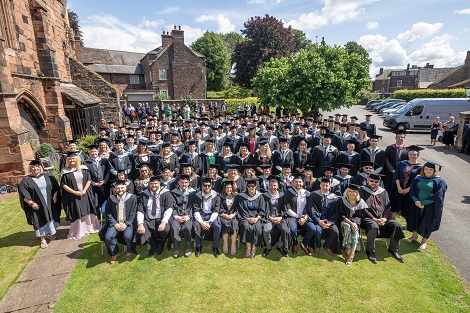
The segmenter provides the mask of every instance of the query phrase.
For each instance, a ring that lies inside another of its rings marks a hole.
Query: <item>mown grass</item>
[[[11,286],[17,279],[23,271],[26,266],[39,249],[39,241],[34,234],[33,227],[27,224],[24,212],[21,208],[19,202],[18,195],[12,195],[12,196],[0,202],[0,293],[0,299],[3,298]]]
[[[439,250],[431,243],[426,251],[418,251],[418,243],[410,244],[403,242],[400,251],[407,262],[400,264],[386,252],[385,243],[377,242],[379,264],[375,265],[368,261],[364,252],[359,252],[351,268],[344,266],[344,256],[330,257],[323,251],[317,257],[306,257],[301,251],[296,257],[282,258],[276,250],[267,259],[258,255],[255,259],[245,259],[243,245],[234,259],[226,256],[214,259],[207,242],[200,257],[179,258],[175,261],[167,250],[160,258],[148,257],[145,247],[140,249],[141,254],[130,262],[125,262],[122,254],[118,263],[111,266],[107,263],[110,256],[102,255],[98,237],[94,235],[89,238],[64,293],[55,308],[55,312],[110,312],[151,311],[180,312],[196,311],[235,312],[340,312],[401,312],[410,310],[416,312],[468,312],[470,308],[470,298],[467,286]]]

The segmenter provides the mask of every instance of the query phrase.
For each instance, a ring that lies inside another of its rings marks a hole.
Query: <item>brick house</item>
[[[411,66],[411,68],[409,63],[406,69],[386,69],[380,68],[380,72],[376,76],[372,86],[372,91],[388,95],[392,95],[395,90],[406,89],[410,90],[427,88],[434,80],[444,75],[453,68],[434,68],[434,66],[427,63],[425,67],[419,67],[415,65]]]
[[[429,88],[436,89],[459,88],[464,88],[470,86],[470,51],[467,51],[466,58],[463,65],[457,67],[450,71],[445,75],[436,80],[431,84],[430,84]]]
[[[190,95],[196,99],[206,99],[206,74],[205,57],[189,48],[184,43],[184,32],[180,26],[176,27],[170,32],[164,32],[162,35],[162,46],[159,47],[147,53],[141,60],[141,65],[145,74],[146,89],[153,90],[157,93],[167,94],[170,99],[182,99]]]
[[[6,183],[17,184],[28,169],[28,163],[35,157],[34,150],[41,143],[47,142],[57,149],[62,149],[67,140],[71,139],[78,124],[91,125],[100,116],[100,109],[118,117],[120,112],[117,100],[118,93],[115,87],[105,82],[99,75],[83,66],[80,62],[76,61],[74,47],[76,43],[73,32],[69,26],[66,0],[11,0],[0,2],[0,181],[0,185]],[[94,121],[89,113],[97,110]],[[71,118],[75,124],[71,129]]]
[[[79,47],[80,51],[77,55],[77,60],[81,62],[90,69],[99,74],[104,79],[118,88],[120,95],[128,91],[136,91],[146,89],[146,85],[145,81],[144,72],[139,61],[146,55],[142,53],[109,50],[83,47]]]

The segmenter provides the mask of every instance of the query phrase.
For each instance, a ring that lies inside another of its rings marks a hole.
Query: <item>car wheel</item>
[[[406,126],[403,124],[398,124],[396,128],[398,130],[406,130]]]

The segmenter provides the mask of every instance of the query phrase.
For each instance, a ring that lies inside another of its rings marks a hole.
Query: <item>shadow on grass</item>
[[[19,232],[8,235],[4,237],[0,238],[0,246],[1,248],[6,247],[18,246],[31,247],[38,245],[39,239],[36,238],[35,235],[34,231],[22,231],[24,232]]]

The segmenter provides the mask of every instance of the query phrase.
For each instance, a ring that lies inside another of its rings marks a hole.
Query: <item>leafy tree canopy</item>
[[[207,89],[213,91],[219,91],[224,89],[227,86],[230,69],[230,57],[227,51],[225,43],[221,35],[213,32],[206,32],[204,35],[191,44],[191,48],[196,51],[206,56],[206,69]]]
[[[294,43],[295,51],[299,51],[302,49],[307,49],[312,45],[312,41],[306,38],[306,35],[302,30],[291,28],[291,32],[294,39]]]
[[[259,70],[257,75],[253,80],[253,86],[261,100],[263,105],[276,106],[280,105],[292,108],[297,108],[306,113],[319,109],[328,110],[339,108],[345,105],[349,106],[356,104],[362,91],[370,86],[369,73],[369,61],[365,56],[354,53],[349,53],[345,48],[338,46],[320,45],[314,44],[307,50],[303,50],[286,58],[272,60]]]
[[[235,64],[235,82],[246,87],[251,87],[251,80],[262,66],[272,58],[280,58],[288,56],[294,52],[294,40],[290,28],[285,28],[282,21],[272,16],[266,15],[263,17],[253,17],[243,24],[245,28],[242,32],[246,39],[236,45],[232,59]]]
[[[232,57],[236,45],[244,40],[244,39],[241,34],[239,34],[235,32],[230,32],[228,33],[220,34],[226,45],[227,51],[231,57]]]

